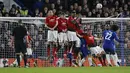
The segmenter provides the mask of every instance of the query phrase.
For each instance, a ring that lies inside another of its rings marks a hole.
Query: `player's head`
[[[116,31],[120,28],[116,25],[111,25],[111,30]]]
[[[76,11],[74,9],[71,13],[71,16],[75,17],[76,15]]]
[[[47,16],[53,16],[54,14],[53,10],[48,10]]]
[[[109,25],[105,25],[105,30],[109,30],[110,29],[110,25],[108,24]]]
[[[63,12],[61,12],[60,15],[61,18],[65,18],[65,13]]]

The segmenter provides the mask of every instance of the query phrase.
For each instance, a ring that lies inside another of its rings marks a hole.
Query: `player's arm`
[[[78,33],[78,32],[76,32],[76,35],[81,38],[84,37],[82,36],[79,34]]]
[[[121,43],[126,42],[121,40],[120,40],[117,35],[118,34],[114,33],[115,40]]]
[[[56,24],[52,29],[54,30],[58,25],[58,20],[56,20]]]
[[[48,18],[46,18],[45,23],[45,27],[51,30],[53,29],[49,27],[48,24],[49,21]]]
[[[14,38],[15,34],[15,30],[14,28],[12,33],[11,40],[11,47],[15,46],[14,45]]]

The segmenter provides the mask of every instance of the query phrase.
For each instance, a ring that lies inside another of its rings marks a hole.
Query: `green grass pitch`
[[[72,67],[65,67],[61,68],[51,67],[44,67],[42,68],[0,68],[0,73],[130,73],[130,67],[80,67],[82,68],[76,67],[78,68]]]

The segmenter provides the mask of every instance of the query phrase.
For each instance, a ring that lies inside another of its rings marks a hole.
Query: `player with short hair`
[[[84,61],[85,62],[88,55],[90,53],[88,49],[87,48],[87,43],[84,37],[85,35],[84,31],[82,29],[81,30],[79,25],[79,29],[76,30],[76,33],[77,35],[80,39],[81,45],[79,54],[77,60],[78,60],[78,64],[80,67],[83,66]]]
[[[106,53],[106,58],[108,62],[109,66],[112,66],[110,59],[110,54],[112,57],[113,62],[114,60],[114,64],[115,66],[119,66],[117,63],[117,56],[115,52],[116,49],[114,41],[115,40],[121,43],[125,42],[121,40],[120,40],[117,35],[116,32],[118,30],[118,26],[116,25],[111,25],[111,26],[110,30],[105,30],[103,33],[103,39],[104,39],[103,43],[103,47]]]
[[[58,23],[58,49],[55,51],[58,52],[58,50],[63,48],[64,51],[67,51],[68,46],[68,42],[67,31],[67,20],[65,16],[64,12],[60,12],[59,14]],[[63,63],[64,58],[63,60],[63,56],[64,56],[62,52],[61,51],[62,55],[60,55],[58,62],[62,63],[60,62],[62,61]],[[60,64],[61,65],[64,63]],[[65,54],[67,54],[66,52]]]
[[[69,44],[69,48],[70,50],[68,55],[70,59],[70,65],[71,67],[72,55],[72,49],[74,52],[74,56],[73,63],[72,64],[76,66],[77,65],[76,61],[76,57],[77,58],[80,46],[80,39],[77,37],[76,32],[76,28],[79,26],[76,26],[80,23],[77,22],[78,18],[76,15],[76,11],[75,10],[71,12],[71,16],[69,16],[68,21],[67,25],[68,24],[67,26],[68,28],[67,34],[68,32],[67,36],[68,34]]]
[[[20,58],[21,52],[23,54],[24,60],[24,64],[26,68],[28,67],[27,64],[27,56],[26,43],[28,43],[26,39],[25,39],[27,36],[27,31],[25,27],[23,25],[21,20],[19,20],[18,23],[19,25],[13,29],[12,38],[12,44],[14,41],[15,47],[15,49],[17,61],[18,63],[18,67],[20,67]]]
[[[48,32],[47,36],[48,34],[47,39],[48,43],[47,50],[48,59],[52,59],[50,60],[52,63],[53,58],[55,58],[56,48],[57,50],[57,45],[58,31],[57,32],[58,20],[56,14],[55,16],[53,10],[49,10],[47,14],[47,16],[45,20],[45,27],[48,28]],[[51,55],[52,52],[53,55]],[[53,52],[52,50],[53,47]]]
[[[85,37],[84,35],[84,37],[86,40],[88,48],[90,48],[91,55],[89,55],[88,59],[90,67],[91,66],[93,66],[93,61],[94,61],[95,65],[97,63],[93,60],[92,61],[92,55],[93,55],[97,56],[102,65],[104,65],[104,62],[102,60],[102,55],[105,54],[104,50],[100,47],[95,44],[95,40],[102,40],[99,38],[97,38],[92,35],[92,29],[85,29],[88,31],[84,33],[87,33]]]

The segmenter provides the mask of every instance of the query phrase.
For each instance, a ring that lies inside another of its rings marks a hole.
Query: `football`
[[[97,9],[101,9],[103,7],[101,3],[98,3],[96,6]]]

